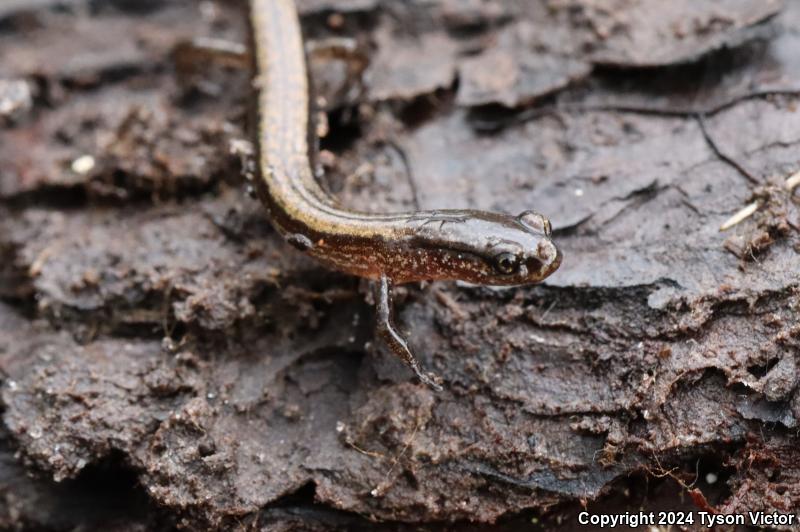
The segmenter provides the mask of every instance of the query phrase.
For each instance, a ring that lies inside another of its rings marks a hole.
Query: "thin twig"
[[[793,193],[794,189],[800,186],[800,170],[791,175],[785,182],[785,187],[790,194]]]
[[[394,140],[384,140],[385,144],[396,152],[400,158],[408,181],[412,196],[413,203],[416,210],[420,210],[420,204],[418,190],[411,165],[404,149],[399,146]]]
[[[721,232],[725,231],[737,225],[751,216],[757,211],[761,204],[758,200],[749,204],[740,210],[723,223],[718,230]]]
[[[521,123],[559,112],[577,113],[594,112],[617,112],[666,117],[691,117],[699,115],[706,117],[711,117],[741,102],[753,99],[767,98],[771,96],[800,96],[800,89],[777,89],[750,92],[737,96],[718,104],[705,108],[665,108],[619,104],[598,104],[558,103],[545,107],[527,109],[510,118],[493,121],[485,121],[475,120],[473,125],[480,130],[495,131],[511,124]]]
[[[704,115],[702,114],[697,114],[696,117],[699,127],[706,142],[717,157],[735,169],[744,177],[753,184],[758,185],[761,181],[734,159],[721,151],[718,146],[709,133],[706,127]]]
[[[389,469],[386,474],[382,483],[374,488],[371,493],[372,495],[377,497],[382,495],[388,486],[389,478],[394,470],[394,469],[399,461],[404,455],[413,441],[419,429],[422,424],[422,420],[418,419],[416,424],[411,434],[405,443],[402,449],[394,458]]]

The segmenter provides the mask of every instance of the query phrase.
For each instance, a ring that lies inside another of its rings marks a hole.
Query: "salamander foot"
[[[421,381],[436,391],[442,391],[442,386],[437,382],[439,378],[432,373],[423,371],[422,367],[409,348],[406,341],[397,329],[394,323],[394,314],[391,290],[392,286],[391,280],[385,276],[381,276],[376,305],[377,316],[376,333],[392,351],[398,357],[412,370]]]

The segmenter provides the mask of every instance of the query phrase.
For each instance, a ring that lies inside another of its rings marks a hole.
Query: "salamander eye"
[[[495,258],[496,267],[499,272],[507,275],[515,273],[518,271],[520,263],[518,257],[511,253],[505,252],[497,255]]]

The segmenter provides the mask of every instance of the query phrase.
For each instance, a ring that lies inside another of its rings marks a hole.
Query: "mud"
[[[185,79],[174,68],[171,51],[183,39],[200,36],[246,42],[242,3],[45,1],[5,3],[0,9],[0,395],[0,525],[10,529],[200,530],[205,529],[326,530],[517,530],[525,526],[576,529],[578,512],[676,508],[726,512],[793,511],[797,506],[797,359],[800,342],[800,199],[784,183],[800,166],[798,2],[748,2],[459,2],[299,1],[308,36],[349,38],[370,61],[361,77],[343,76],[342,57],[316,56],[315,71],[332,75],[324,87],[329,131],[322,141],[325,186],[348,205],[369,211],[472,207],[515,213],[532,208],[549,216],[565,258],[561,269],[542,285],[498,290],[447,283],[401,288],[398,315],[423,363],[443,378],[445,392],[432,393],[372,340],[372,311],[364,282],[322,268],[279,239],[242,178],[241,142],[248,138],[249,74],[213,64]],[[723,233],[719,226],[751,202],[759,203],[753,215]]]

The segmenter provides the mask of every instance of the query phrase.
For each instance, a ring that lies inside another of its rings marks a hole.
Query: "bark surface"
[[[800,167],[800,0],[626,0],[480,1],[298,0],[328,131],[322,141],[323,184],[349,206],[381,212],[414,208],[478,208],[514,213],[533,208],[549,216],[565,258],[561,269],[542,285],[499,290],[446,283],[407,286],[399,292],[397,314],[423,364],[444,378],[445,391],[437,394],[414,382],[409,371],[373,342],[373,312],[364,282],[322,268],[280,240],[241,176],[248,133],[249,73],[205,62],[178,71],[172,52],[181,39],[208,37],[247,42],[242,2],[38,0],[0,3],[0,493],[0,525],[4,528],[159,530],[173,529],[370,530],[575,528],[577,513],[674,509],[728,512],[794,511],[800,504],[798,356],[800,349],[800,192],[791,190]],[[333,37],[351,39],[355,54],[325,53]],[[753,213],[723,232],[719,227],[749,204]]]

